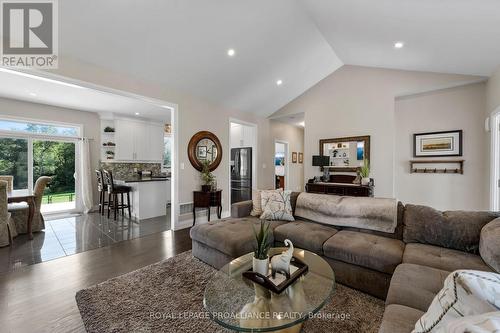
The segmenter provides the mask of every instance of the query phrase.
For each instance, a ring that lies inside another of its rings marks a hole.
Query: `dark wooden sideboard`
[[[306,192],[311,193],[326,194],[346,196],[369,197],[373,197],[373,186],[367,185],[353,184],[352,181],[357,177],[348,175],[331,175],[328,182],[316,182],[318,183],[308,182],[306,185]]]

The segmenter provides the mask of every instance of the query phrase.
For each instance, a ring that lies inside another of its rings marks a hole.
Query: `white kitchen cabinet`
[[[121,119],[117,119],[115,122],[116,130],[115,137],[116,143],[115,156],[115,160],[120,161],[131,161],[158,162],[162,160],[163,152],[163,125],[145,122]]]
[[[149,139],[148,144],[149,150],[148,148],[149,155],[148,157],[150,160],[161,161],[163,160],[164,150],[165,150],[164,145],[164,138],[165,134],[164,129],[164,124],[149,124]]]
[[[135,154],[135,140],[134,135],[136,124],[133,122],[126,120],[115,120],[115,139],[116,143],[115,154],[115,160],[128,161],[134,160]]]

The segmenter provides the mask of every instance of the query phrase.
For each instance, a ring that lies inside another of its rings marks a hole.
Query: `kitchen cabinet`
[[[115,136],[116,143],[115,156],[115,160],[120,161],[129,161],[160,162],[163,158],[163,139],[164,133],[163,124],[159,124],[146,122],[121,119],[115,120],[116,131]]]

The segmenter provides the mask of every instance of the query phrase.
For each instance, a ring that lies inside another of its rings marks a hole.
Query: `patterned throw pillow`
[[[265,220],[272,220],[293,221],[295,220],[293,216],[290,200],[291,191],[284,191],[280,189],[280,190],[261,191],[261,203],[263,211],[262,216],[261,214],[260,219]]]
[[[468,316],[474,316],[484,314],[491,312],[500,311],[500,274],[481,271],[465,270],[460,270],[451,273],[445,280],[443,288],[434,298],[427,312],[418,320],[412,333],[443,332],[447,332],[447,326],[456,320]]]
[[[252,190],[252,199],[253,203],[252,210],[250,214],[251,216],[258,217],[262,215],[263,211],[262,212],[261,197],[261,191],[259,190]]]

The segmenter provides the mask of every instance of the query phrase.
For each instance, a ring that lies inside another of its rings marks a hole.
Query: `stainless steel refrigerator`
[[[252,199],[252,148],[233,148],[231,151],[231,158],[230,162],[231,170],[231,202],[234,203]]]

